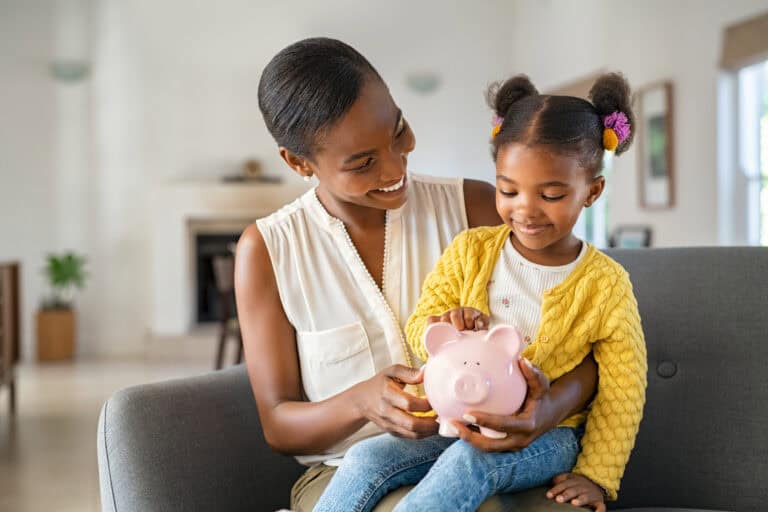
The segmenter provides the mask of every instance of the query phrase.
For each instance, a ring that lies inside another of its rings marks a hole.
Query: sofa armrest
[[[100,414],[97,441],[102,510],[113,512],[256,510],[274,510],[288,505],[291,486],[304,469],[291,458],[276,454],[265,444],[256,407],[244,366],[236,367],[199,376],[128,388],[117,392],[105,403]]]

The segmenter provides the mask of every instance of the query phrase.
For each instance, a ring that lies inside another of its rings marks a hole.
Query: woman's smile
[[[398,197],[405,193],[407,186],[407,182],[406,175],[403,175],[400,180],[393,184],[389,186],[373,190],[370,192],[380,197],[393,198]]]

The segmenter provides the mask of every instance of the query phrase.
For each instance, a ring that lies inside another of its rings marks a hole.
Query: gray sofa
[[[630,270],[647,338],[649,365],[647,403],[637,442],[622,483],[620,498],[610,509],[670,510],[676,508],[701,510],[768,511],[768,248],[692,248],[610,251],[611,255]],[[265,444],[244,367],[239,367],[190,378],[120,390],[104,405],[97,430],[102,510],[116,512],[273,510],[288,505],[289,489],[302,470],[292,459],[273,453]]]

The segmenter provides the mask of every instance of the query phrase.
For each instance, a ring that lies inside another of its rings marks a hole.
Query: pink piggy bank
[[[523,347],[522,337],[515,327],[503,325],[497,326],[489,331],[459,331],[448,323],[436,323],[429,325],[425,333],[425,344],[429,357],[424,370],[424,386],[427,397],[438,417],[440,435],[447,437],[458,437],[458,432],[451,421],[456,420],[466,424],[463,415],[472,410],[502,415],[512,414],[518,411],[525,398],[527,385],[518,365],[519,355]],[[491,438],[504,438],[507,434],[480,426],[481,434]]]

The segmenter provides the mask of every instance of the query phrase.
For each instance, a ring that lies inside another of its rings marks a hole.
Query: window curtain
[[[759,15],[729,26],[724,31],[721,57],[720,62],[722,68],[729,70],[737,70],[768,58],[768,12]]]

